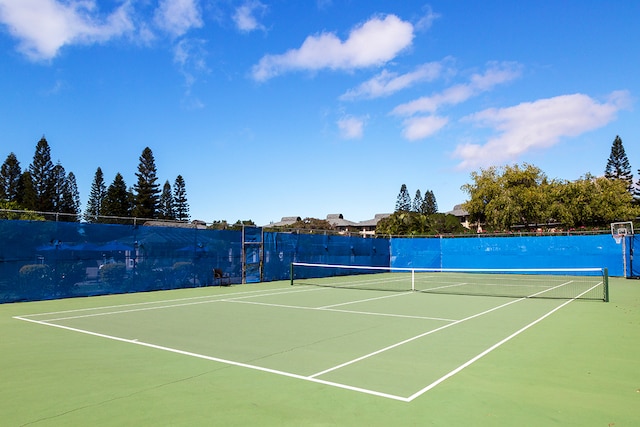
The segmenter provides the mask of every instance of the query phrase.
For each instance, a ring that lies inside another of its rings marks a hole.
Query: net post
[[[604,302],[609,302],[609,282],[608,278],[609,278],[608,272],[608,268],[604,268],[603,274],[603,278]]]
[[[416,290],[415,285],[415,269],[411,269],[411,290],[414,291]]]
[[[293,262],[291,263],[290,264],[290,285],[293,286],[294,284],[294,266]]]

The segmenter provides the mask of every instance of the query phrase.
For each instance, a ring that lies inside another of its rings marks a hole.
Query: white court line
[[[480,316],[518,302],[570,283],[570,282],[533,294],[526,298],[517,299],[485,311],[454,322],[409,339],[353,360],[317,373],[307,376],[272,369],[185,351],[134,340],[117,337],[52,323],[31,319],[26,316],[14,316],[15,319],[58,328],[127,343],[213,361],[235,366],[256,370],[327,385],[371,395],[406,402],[410,402],[462,370],[505,343],[573,301],[601,284],[596,285],[572,299],[562,304],[479,354],[434,382],[408,397],[404,397],[334,382],[322,380],[317,377],[340,368],[415,340],[457,324]]]
[[[244,295],[240,297],[232,298],[227,298],[223,295],[204,297],[195,297],[151,302],[137,303],[109,306],[72,310],[44,313],[16,316],[23,318],[29,318],[38,316],[60,314],[102,310],[109,308],[131,307],[135,306],[171,302],[190,301],[194,299],[212,298],[205,301],[199,301],[148,307],[135,308],[131,309],[86,314],[48,319],[45,320],[50,322],[55,321],[77,319],[110,315],[154,310],[203,304],[223,302],[233,302],[245,298],[251,298],[257,296],[266,296],[277,295],[285,293],[290,293],[311,291],[322,290],[322,288],[317,288],[311,287],[306,289],[293,291],[256,295],[255,292],[267,292],[272,290],[252,291],[246,293],[252,293],[252,295]]]
[[[312,311],[323,311],[344,313],[351,314],[356,314],[376,316],[400,318],[407,318],[425,320],[433,320],[449,322],[455,322],[455,319],[448,319],[444,318],[397,314],[348,310],[336,309],[320,307],[313,307],[297,306],[259,302],[254,301],[223,300],[223,302],[227,302],[265,306],[270,306],[274,307],[292,309]]]
[[[481,316],[502,308],[506,307],[512,304],[526,300],[531,297],[541,294],[550,290],[549,289],[531,295],[527,297],[516,299],[501,305],[467,317],[426,332],[391,345],[373,352],[324,370],[310,376],[314,378],[350,365],[387,351],[437,332],[453,326]],[[572,282],[566,282],[566,283],[556,286],[557,287],[563,286]]]
[[[565,302],[512,334],[495,344],[458,367],[407,398],[408,403],[409,402],[420,396],[454,375],[458,373],[478,360],[491,352],[518,335],[541,321],[565,306],[579,298],[581,296],[601,285],[601,282],[577,296]]]
[[[149,305],[160,304],[174,302],[178,302],[210,298],[214,299],[217,298],[225,298],[229,295],[205,295],[207,296],[190,297],[174,299],[153,301],[142,302],[107,306],[103,306],[60,311],[23,315],[21,317],[29,318],[27,317],[45,316],[54,314],[75,313],[73,312],[94,311],[114,308],[127,307]],[[258,294],[273,291],[270,289],[260,289],[262,290],[244,291],[233,295],[248,295],[247,297],[257,296],[254,294]],[[316,288],[310,288],[307,290],[312,290]],[[112,297],[119,294],[113,294]]]
[[[391,295],[386,295],[378,297],[375,297],[364,299],[352,301],[320,307],[318,309],[325,309],[337,307],[347,305],[376,300],[396,297],[399,296],[411,295],[414,291],[406,291],[408,292],[403,292]]]
[[[239,367],[251,369],[297,379],[304,380],[321,384],[358,392],[400,401],[408,402],[407,398],[400,396],[390,394],[334,382],[322,380],[288,372],[268,368],[244,363],[200,354],[158,345],[144,342],[134,339],[128,339],[94,332],[85,330],[27,318],[18,316],[13,318],[42,325],[54,327],[107,339],[141,346],[183,355],[226,364]]]

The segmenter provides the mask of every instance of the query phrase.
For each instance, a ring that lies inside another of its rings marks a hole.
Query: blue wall
[[[214,268],[222,269],[236,284],[242,281],[242,232],[185,228],[35,221],[0,220],[0,303],[114,293],[133,292],[212,285]],[[574,236],[432,238],[364,238],[353,236],[264,232],[263,237],[262,281],[288,280],[291,262],[296,262],[372,266],[449,268],[536,268],[607,267],[611,276],[623,276],[622,245],[617,245],[610,235]],[[640,276],[640,265],[631,267],[632,237],[627,237],[627,267],[630,275]],[[260,266],[259,254],[255,265]]]
[[[520,237],[480,237],[458,238],[391,238],[391,267],[457,268],[608,268],[610,276],[623,276],[622,245],[617,244],[610,235],[560,235],[554,236]]]

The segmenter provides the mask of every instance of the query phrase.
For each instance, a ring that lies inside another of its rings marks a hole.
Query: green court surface
[[[359,426],[640,426],[640,281],[611,278],[609,302],[451,295],[295,286],[279,282],[0,305],[1,426]]]

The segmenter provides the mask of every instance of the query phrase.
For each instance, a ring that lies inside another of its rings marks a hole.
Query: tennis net
[[[425,268],[405,268],[320,264],[293,262],[291,266],[291,285],[312,285],[342,288],[392,291],[414,291],[432,293],[511,297],[602,300],[608,302],[608,276],[607,269],[599,268],[507,269],[447,269]]]

